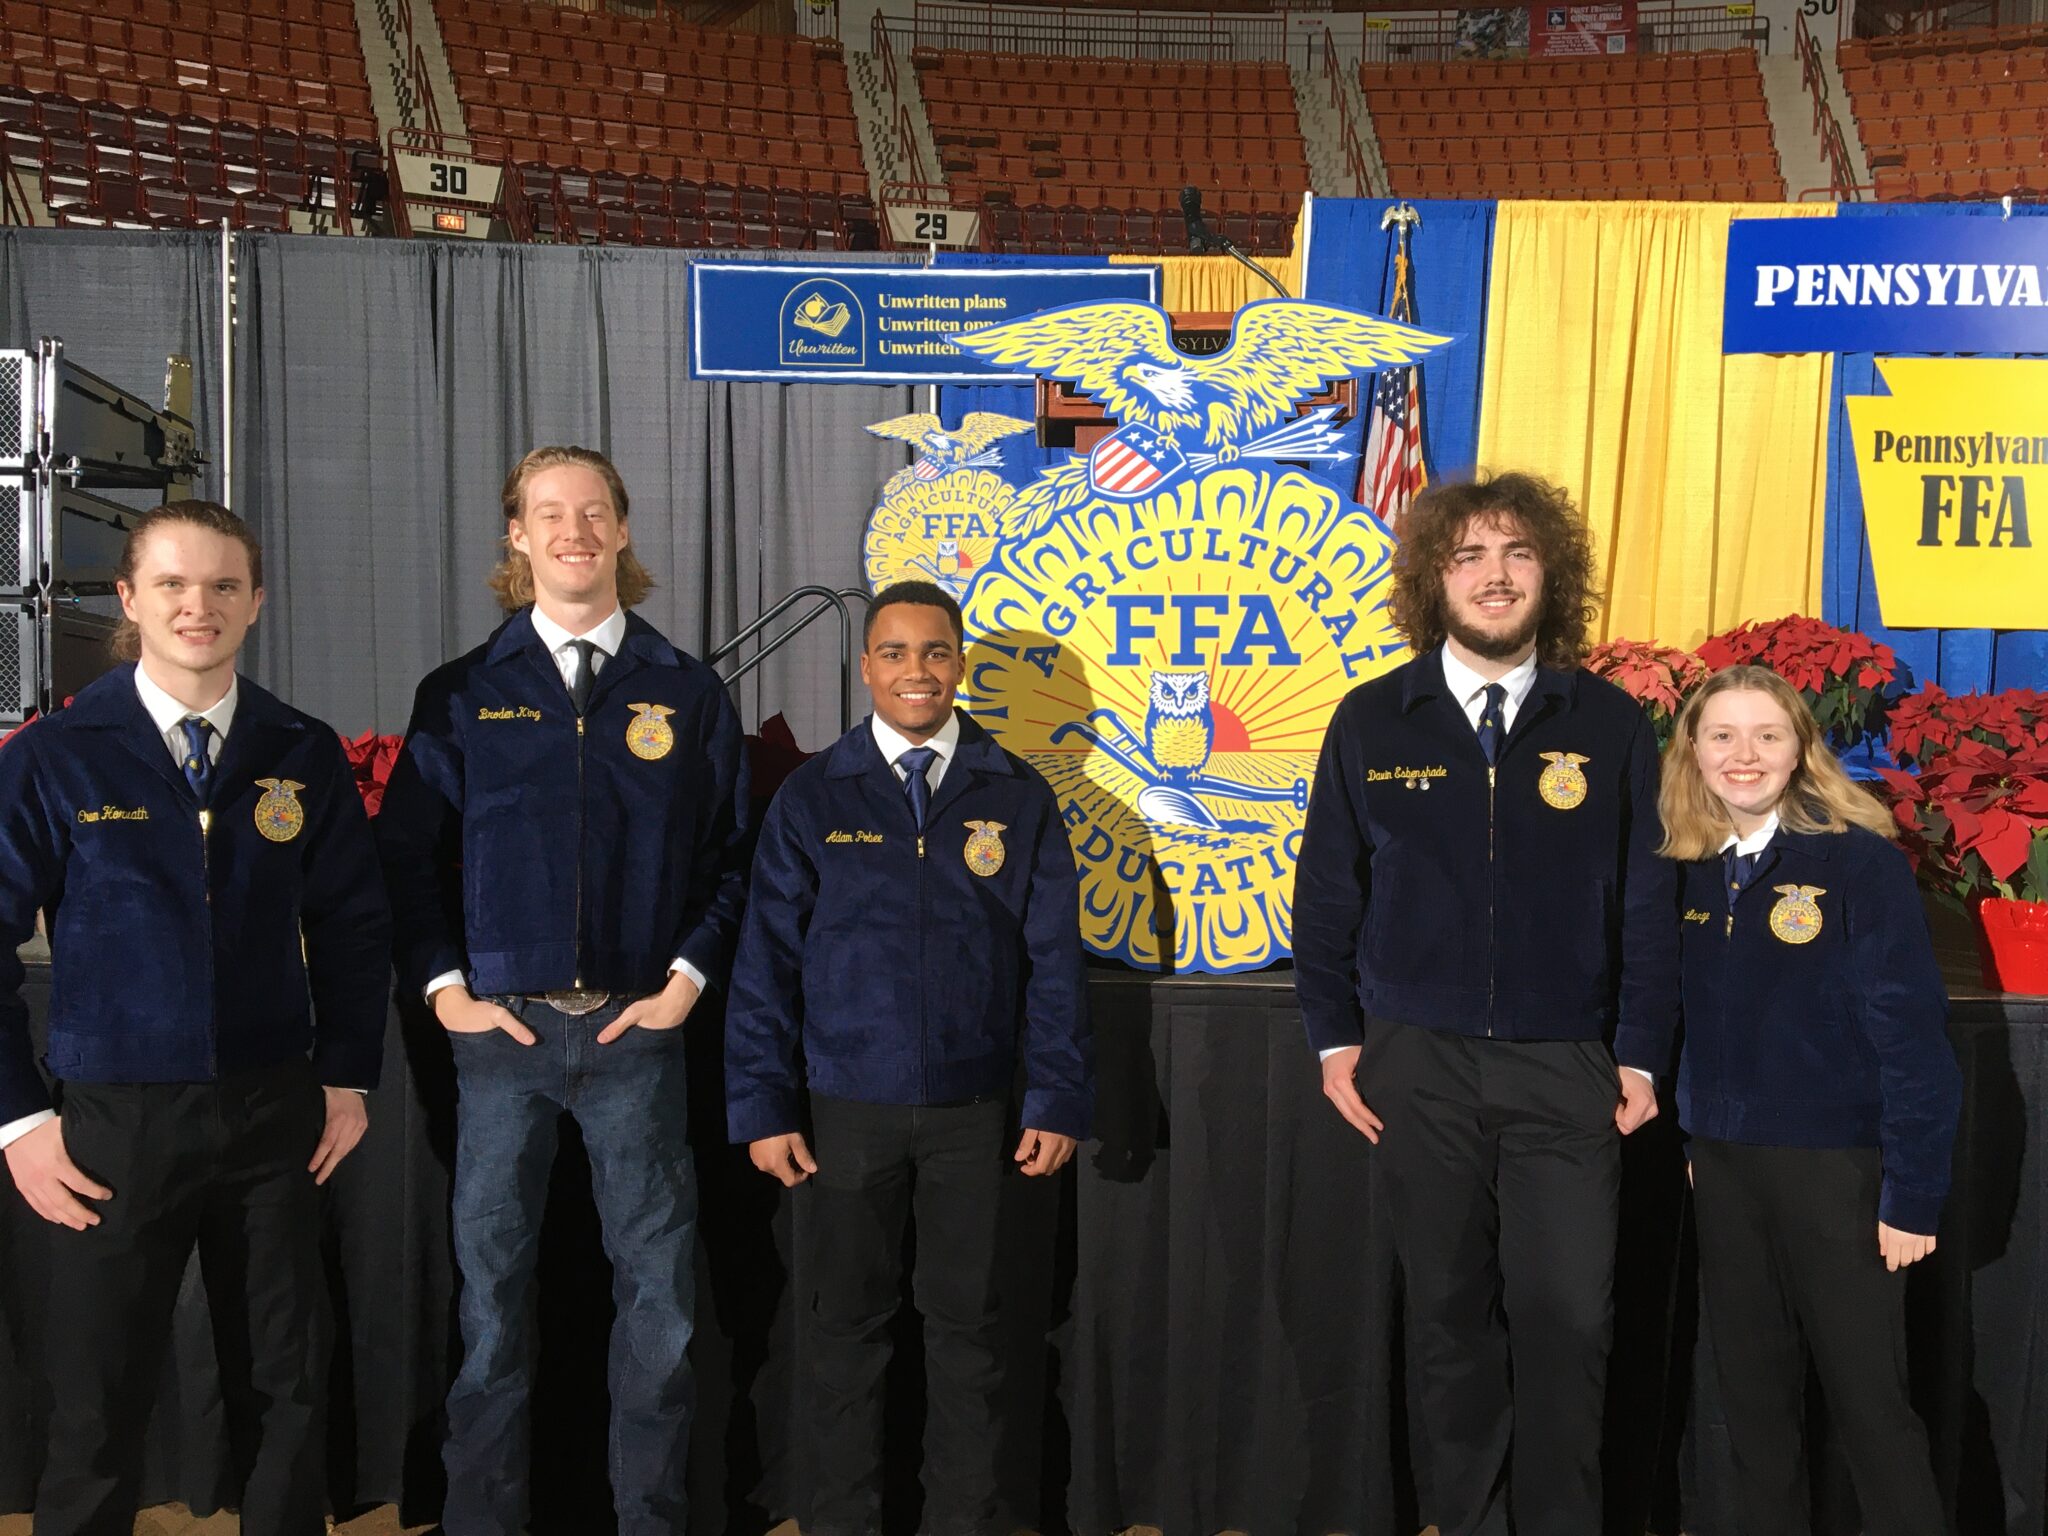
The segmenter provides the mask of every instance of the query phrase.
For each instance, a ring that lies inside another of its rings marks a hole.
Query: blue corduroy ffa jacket
[[[136,691],[133,669],[124,665],[92,682],[64,709],[31,724],[0,751],[0,1124],[51,1106],[30,1047],[17,947],[32,934],[37,909],[49,910],[53,981],[47,1066],[58,1080],[102,1083],[205,1082],[309,1054],[323,1085],[368,1089],[378,1081],[389,987],[390,922],[367,819],[336,732],[241,678],[236,711],[217,760],[208,821]]]
[[[1022,1056],[1022,1126],[1081,1138],[1091,1130],[1093,1081],[1074,858],[1053,794],[1042,777],[963,716],[958,747],[932,799],[921,838],[904,790],[865,720],[785,782],[764,819],[727,1017],[726,1064],[728,1130],[734,1142],[798,1131],[804,1089],[875,1104],[937,1104],[1008,1092]],[[1000,842],[1001,867],[985,875],[969,866],[970,841],[986,855],[991,835]]]
[[[1839,834],[1776,833],[1761,853],[1755,876],[1729,909],[1721,856],[1682,865],[1681,954],[1684,1021],[1678,1092],[1680,1123],[1695,1137],[1750,1144],[1828,1148],[1876,1146],[1883,1152],[1879,1219],[1905,1232],[1934,1235],[1949,1182],[1950,1154],[1960,1108],[1961,1076],[1945,1031],[1947,1000],[1911,867],[1901,851],[1874,833],[1854,827]]]
[[[1318,764],[1297,869],[1294,909],[1296,986],[1311,1044],[1319,1050],[1362,1044],[1364,1015],[1455,1034],[1513,1040],[1591,1040],[1610,1036],[1617,1062],[1657,1074],[1668,1072],[1677,1014],[1673,867],[1654,853],[1660,841],[1655,738],[1642,708],[1622,690],[1588,673],[1541,668],[1514,719],[1492,778],[1473,726],[1445,683],[1440,652],[1434,651],[1352,689],[1333,715]]]
[[[708,666],[676,649],[648,623],[630,614],[620,650],[598,671],[581,721],[554,661],[523,609],[477,649],[431,673],[420,685],[404,747],[387,787],[376,828],[398,931],[397,954],[400,984],[416,990],[443,973],[461,970],[477,995],[535,993],[573,987],[643,993],[660,989],[674,960],[686,959],[715,984],[725,976],[743,902],[747,784],[742,731],[724,685]]]

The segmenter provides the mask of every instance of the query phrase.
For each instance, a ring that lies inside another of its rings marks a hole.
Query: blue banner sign
[[[1905,215],[1886,219],[1778,218],[1730,222],[1724,312],[1724,353],[1874,352],[1879,353],[2048,353],[2048,220]]]
[[[984,361],[951,345],[951,337],[1075,303],[1118,300],[1158,303],[1160,269],[1140,264],[1005,269],[988,267],[822,266],[720,261],[692,263],[690,377],[704,379],[922,384],[1028,382],[1033,375]]]

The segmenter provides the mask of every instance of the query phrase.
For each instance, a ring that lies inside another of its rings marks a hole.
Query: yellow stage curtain
[[[1733,217],[1832,216],[1833,205],[1501,202],[1494,232],[1479,447],[1482,466],[1536,472],[1567,487],[1588,516],[1607,598],[1598,634],[1686,646],[1741,621],[1820,611],[1831,358],[1824,356],[1723,356],[1721,341],[1727,226]]]
[[[1229,256],[1162,256],[1155,255],[1111,255],[1111,263],[1158,264],[1162,269],[1162,307],[1172,313],[1233,312],[1254,299],[1277,297],[1272,288]],[[1300,297],[1299,252],[1283,256],[1258,256],[1253,258],[1274,273],[1290,295]]]

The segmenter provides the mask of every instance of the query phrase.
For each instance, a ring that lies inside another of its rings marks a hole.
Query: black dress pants
[[[1602,1528],[1600,1457],[1619,1194],[1618,1082],[1612,1056],[1601,1042],[1515,1042],[1468,1038],[1374,1020],[1356,1076],[1360,1092],[1386,1126],[1373,1157],[1386,1191],[1406,1287],[1411,1363],[1418,1382],[1422,1513],[1450,1536],[1595,1536]]]
[[[62,1085],[61,1130],[70,1158],[114,1196],[97,1204],[101,1224],[83,1232],[54,1228],[46,1348],[53,1409],[33,1525],[38,1536],[129,1536],[135,1521],[143,1434],[170,1339],[172,1313],[191,1252],[197,1244],[220,1358],[224,1403],[236,1471],[242,1481],[241,1529],[251,1536],[320,1536],[325,1518],[322,1361],[328,1336],[317,1188],[307,1168],[325,1125],[325,1098],[308,1062],[297,1061],[208,1084]]]
[[[995,1525],[999,1439],[996,1400],[1003,1369],[998,1353],[995,1278],[997,1216],[1007,1156],[1008,1110],[1001,1100],[940,1107],[878,1105],[812,1096],[813,1149],[818,1171],[806,1184],[813,1292],[807,1392],[814,1446],[810,1536],[870,1536],[879,1529],[882,1490],[884,1379],[891,1353],[890,1324],[901,1303],[901,1257],[906,1219],[915,1218],[914,1300],[923,1318],[926,1368],[925,1530],[935,1536],[985,1536]]]
[[[1933,1477],[1927,1435],[1908,1399],[1904,1307],[1907,1271],[1887,1271],[1877,1245],[1880,1155],[1876,1149],[1784,1148],[1695,1140],[1691,1144],[1703,1311],[1707,1316],[1734,1466],[1741,1536],[1808,1536],[1811,1498],[1803,1450],[1808,1351],[1818,1374],[1830,1421],[1840,1436],[1868,1536],[1937,1536],[1947,1528]]]

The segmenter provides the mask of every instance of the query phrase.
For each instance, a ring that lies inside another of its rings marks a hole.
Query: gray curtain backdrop
[[[693,383],[686,377],[687,254],[675,251],[247,235],[238,239],[235,505],[265,540],[267,605],[244,665],[262,683],[347,733],[402,730],[418,679],[440,662],[481,642],[501,617],[484,581],[500,549],[499,491],[506,471],[532,445],[570,441],[603,450],[617,462],[632,497],[631,537],[660,586],[641,612],[683,648],[702,655],[798,585],[859,586],[861,528],[884,479],[907,462],[903,446],[869,437],[863,427],[912,408],[906,387]],[[61,334],[73,360],[154,399],[167,350],[195,355],[201,443],[218,459],[218,236],[0,230],[0,346]],[[837,639],[820,624],[742,684],[739,701],[749,728],[781,710],[807,749],[825,745],[839,730]]]

